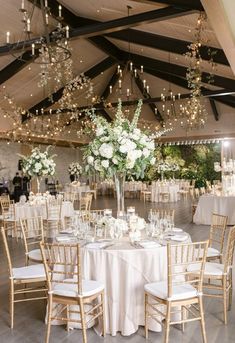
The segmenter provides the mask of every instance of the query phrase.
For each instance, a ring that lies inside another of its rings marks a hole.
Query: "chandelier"
[[[21,35],[21,39],[18,39],[16,43],[11,41],[11,33],[9,30],[6,34],[6,43],[11,54],[17,59],[25,60],[23,53],[27,51],[31,52],[32,62],[40,64],[55,64],[64,62],[71,57],[71,52],[68,47],[69,31],[69,27],[62,25],[63,18],[62,15],[62,6],[58,5],[58,16],[56,19],[58,23],[54,30],[50,32],[49,29],[49,19],[51,15],[50,9],[48,6],[48,1],[40,0],[40,9],[42,18],[43,30],[41,37],[35,37],[35,36],[31,29],[33,20],[38,21],[38,16],[37,18],[35,12],[37,1],[35,0],[26,8],[24,0],[22,0],[19,11],[22,15],[23,30]]]

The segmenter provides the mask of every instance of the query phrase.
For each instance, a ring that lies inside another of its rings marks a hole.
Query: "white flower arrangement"
[[[56,165],[53,159],[56,155],[50,156],[49,155],[49,147],[43,152],[41,152],[39,148],[34,148],[32,151],[30,156],[19,155],[22,159],[22,167],[24,174],[25,174],[31,177],[35,176],[39,177],[44,176],[51,176],[55,174],[55,167]]]
[[[73,162],[69,165],[68,170],[69,174],[72,175],[78,176],[81,175],[82,171],[82,166],[77,162]]]
[[[146,133],[142,132],[137,126],[142,106],[142,100],[139,101],[132,120],[132,122],[124,116],[122,112],[122,104],[119,98],[115,121],[114,120],[110,123],[101,117],[95,116],[93,111],[92,120],[95,128],[95,138],[86,146],[84,154],[84,159],[86,163],[85,172],[98,173],[102,176],[107,178],[111,178],[115,175],[134,175],[138,178],[143,178],[146,168],[150,165],[155,165],[155,159],[154,154],[155,146],[154,139],[161,136],[166,130],[159,132],[154,136],[150,136]]]

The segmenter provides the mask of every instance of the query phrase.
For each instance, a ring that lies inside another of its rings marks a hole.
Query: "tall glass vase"
[[[125,181],[126,175],[124,174],[118,174],[114,176],[115,186],[116,190],[117,204],[117,214],[121,212],[120,211],[124,212],[125,208],[124,201],[124,193]]]
[[[40,193],[40,190],[41,178],[42,177],[38,176],[36,178],[37,189],[37,193]]]

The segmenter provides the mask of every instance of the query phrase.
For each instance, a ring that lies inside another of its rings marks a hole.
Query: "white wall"
[[[1,182],[3,177],[6,180],[11,180],[14,176],[18,168],[18,160],[21,158],[16,154],[20,154],[22,146],[18,143],[12,143],[8,144],[4,141],[0,141],[0,180]],[[60,147],[51,147],[51,154],[56,154],[55,160],[56,166],[56,172],[55,179],[60,181],[59,182],[63,184],[69,182],[68,166],[72,162],[77,161],[82,162],[82,153],[80,148],[75,148],[77,149],[72,148]],[[47,146],[42,146],[41,149],[44,150]]]

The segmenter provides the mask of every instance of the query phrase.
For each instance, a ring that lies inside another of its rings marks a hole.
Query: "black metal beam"
[[[106,22],[102,22],[85,27],[72,30],[71,37],[81,38],[85,38],[99,35],[103,35],[111,32],[118,31],[128,28],[159,21],[165,20],[179,16],[193,11],[193,10],[177,8],[170,6],[168,7],[155,10],[141,13],[116,19]]]
[[[136,2],[141,2],[148,3],[154,5],[158,4],[171,5],[176,7],[192,9],[199,11],[204,11],[204,9],[202,5],[201,4],[200,0],[132,0],[132,1]]]
[[[151,98],[150,94],[145,90],[143,83],[140,77],[139,78],[139,74],[137,74],[137,77],[134,77],[135,82],[138,88],[142,94],[142,96],[146,99]],[[151,110],[154,114],[159,122],[161,123],[163,122],[163,118],[158,108],[155,104],[156,103],[149,103],[148,106],[149,106]]]
[[[223,89],[221,90],[216,90],[202,89],[202,96],[210,99],[211,98],[217,101],[221,98],[222,100],[221,102],[225,103],[223,98],[227,98],[222,94],[235,94],[235,91],[231,92],[228,91]],[[142,99],[143,103],[146,104],[161,102],[162,101],[161,97],[155,97],[151,98],[146,98]],[[131,106],[137,104],[138,100],[127,100],[122,102],[123,106]],[[104,103],[99,103],[92,106],[98,111],[99,111],[105,108]],[[182,99],[186,99],[190,98],[191,93],[184,93],[186,94],[181,94],[180,98]],[[81,106],[76,109],[83,112],[85,110],[91,107],[89,106]],[[233,108],[235,105],[235,97],[230,97],[233,98],[229,100],[230,104]],[[57,114],[56,110],[52,110],[51,112],[47,111],[44,111],[44,115],[53,114]],[[118,105],[118,102],[113,102],[109,104],[114,107]],[[63,108],[62,112],[65,113],[69,110]]]
[[[128,28],[139,25],[147,24],[147,23],[165,20],[181,15],[192,12],[187,9],[176,8],[171,6],[169,7],[133,15],[128,17],[127,16],[117,19],[106,22],[101,22],[94,24],[88,25],[71,30],[70,35],[71,38],[87,38],[125,29]],[[7,45],[0,47],[0,55],[8,53],[13,49],[18,50],[22,49],[22,47],[26,48],[30,48],[32,44],[37,42],[40,37],[36,37],[29,40]]]
[[[130,54],[126,52],[123,52],[125,55],[126,60],[131,59],[132,61],[136,66],[136,67],[140,68],[141,65],[147,66],[148,70],[153,70],[153,72],[157,70],[168,74],[174,76],[174,75],[181,78],[185,78],[186,77],[187,67],[182,66],[163,61],[158,60],[143,56],[135,54]],[[222,77],[223,76],[214,75],[213,78],[213,86],[216,86],[224,88],[230,90],[234,90],[235,88],[235,80],[233,79]],[[211,74],[204,72],[202,74],[202,82],[205,83],[210,84],[209,79]]]
[[[115,64],[115,62],[111,57],[107,57],[107,58],[97,64],[89,69],[88,71],[84,73],[87,76],[92,79],[99,75],[102,71],[103,72]],[[43,109],[47,108],[52,105],[51,98],[47,97],[29,109],[29,112],[35,114],[36,110],[40,111],[42,107]],[[52,95],[53,102],[57,102],[62,96],[64,88],[63,86],[61,89],[54,93]],[[27,115],[23,116],[22,117],[22,122],[23,122],[28,119]]]
[[[128,29],[123,31],[113,32],[107,35],[110,37],[115,38],[126,42],[130,42],[136,44],[152,48],[174,53],[182,55],[182,54],[186,53],[191,42],[155,34],[138,30],[132,29]],[[213,60],[215,63],[227,65],[229,66],[229,63],[222,49],[219,49],[207,46],[200,47],[200,53],[203,60],[210,60],[211,56],[208,53],[208,49],[217,53],[213,56]]]
[[[220,120],[219,119],[219,115],[215,102],[213,98],[209,98],[210,103],[213,114],[216,121]]]

